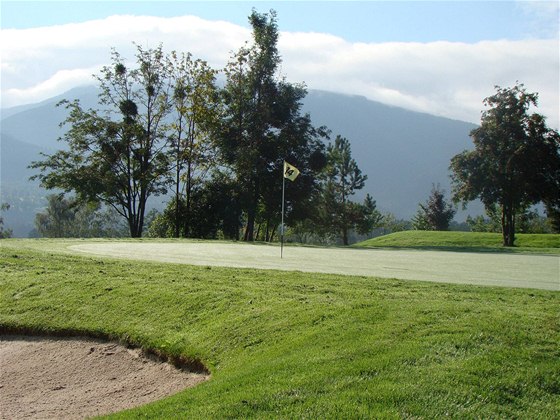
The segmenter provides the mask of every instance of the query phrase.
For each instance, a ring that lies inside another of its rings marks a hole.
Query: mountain
[[[427,200],[433,184],[438,184],[447,191],[449,198],[450,184],[448,169],[451,157],[463,150],[473,147],[468,134],[476,125],[385,105],[363,97],[311,90],[303,102],[304,111],[309,113],[315,126],[327,126],[332,132],[332,138],[339,134],[351,141],[353,155],[362,171],[368,176],[365,187],[354,199],[361,200],[367,192],[376,200],[378,208],[384,212],[389,211],[401,218],[411,218],[416,212],[419,203]],[[28,180],[33,173],[27,167],[31,161],[39,159],[41,152],[51,152],[64,146],[56,140],[64,133],[59,124],[65,119],[66,109],[55,105],[62,99],[79,99],[85,108],[97,107],[97,90],[93,87],[81,87],[37,104],[2,110],[0,155],[1,201],[10,203],[11,207],[4,215],[6,226],[13,229],[15,236],[26,236],[33,227],[34,214],[44,206],[47,192],[39,188],[37,184]],[[471,214],[480,214],[480,206],[468,208]],[[462,221],[467,214],[461,211],[455,219]],[[155,197],[152,204],[161,205],[161,198]]]
[[[394,213],[397,217],[410,218],[415,214],[418,208],[418,203],[426,201],[434,184],[438,184],[450,194],[449,164],[452,157],[463,150],[472,148],[469,132],[477,126],[472,124],[389,106],[369,100],[361,96],[353,96],[320,91],[310,91],[304,102],[305,111],[309,112],[316,126],[326,125],[332,132],[334,137],[338,134],[349,139],[352,146],[352,153],[362,172],[368,175],[366,186],[358,199],[369,193],[377,202],[378,208]]]
[[[57,149],[62,146],[56,140],[61,136],[63,132],[59,125],[66,117],[68,113],[64,106],[57,106],[57,103],[64,99],[71,101],[78,98],[83,108],[97,107],[98,90],[94,87],[90,87],[75,88],[61,95],[48,99],[37,104],[14,108],[2,109],[1,131],[2,137],[6,135],[18,140],[44,148]]]
[[[40,188],[38,181],[29,181],[29,177],[33,176],[33,171],[27,168],[30,162],[40,157],[40,153],[50,152],[49,150],[32,144],[17,140],[11,136],[2,134],[1,138],[0,157],[0,202],[10,204],[10,209],[3,214],[5,226],[13,230],[15,237],[27,237],[33,226],[33,222],[36,212],[44,206],[46,192]]]

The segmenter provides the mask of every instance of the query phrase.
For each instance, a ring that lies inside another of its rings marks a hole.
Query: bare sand
[[[6,336],[0,338],[0,418],[13,420],[20,419],[81,419],[115,412],[145,404],[168,396],[193,386],[207,379],[208,375],[190,372],[176,368],[170,364],[147,356],[137,349],[130,349],[118,344],[81,338],[57,338]]]

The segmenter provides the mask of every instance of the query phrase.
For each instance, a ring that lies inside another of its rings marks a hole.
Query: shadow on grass
[[[515,247],[489,247],[447,246],[443,245],[439,246],[424,246],[420,245],[416,246],[412,245],[410,246],[372,246],[354,247],[354,249],[370,249],[401,250],[439,251],[444,252],[471,253],[490,253],[513,254],[528,254],[535,255],[556,256],[560,255],[560,248],[547,248]]]

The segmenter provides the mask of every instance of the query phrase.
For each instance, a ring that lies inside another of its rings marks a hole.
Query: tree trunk
[[[343,245],[347,246],[349,241],[348,240],[348,230],[345,226],[342,228],[343,244]]]
[[[177,158],[176,179],[175,204],[175,208],[174,235],[175,238],[179,238],[180,234],[180,168],[179,157]]]
[[[141,236],[138,232],[138,216],[135,214],[130,214],[128,218],[128,221],[130,233],[131,238],[138,238]]]
[[[262,225],[262,223],[259,223],[257,226],[257,230],[255,236],[255,240],[257,240],[258,241],[260,236]]]
[[[342,175],[341,178],[342,204],[342,227],[343,245],[346,246],[348,245],[348,221],[346,197],[345,176],[346,176],[344,173],[344,178]]]
[[[253,183],[253,195],[248,211],[247,227],[246,228],[244,237],[244,241],[251,242],[255,240],[254,230],[255,226],[256,215],[258,204],[259,190],[259,186],[258,179],[254,179],[252,185]]]
[[[270,233],[269,229],[270,227],[270,223],[268,219],[266,222],[265,238],[265,242],[269,242]]]
[[[192,200],[192,161],[189,159],[187,166],[186,191],[186,204],[185,215],[186,219],[185,222],[185,226],[184,237],[188,238],[191,237],[191,229],[190,229],[192,222],[191,218]]]
[[[515,239],[515,214],[513,210],[513,206],[511,204],[507,204],[502,206],[502,216],[501,220],[503,239],[503,247],[513,247]]]

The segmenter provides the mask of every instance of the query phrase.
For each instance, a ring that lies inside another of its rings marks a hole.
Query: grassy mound
[[[367,240],[353,246],[358,247],[410,248],[419,249],[431,249],[467,251],[541,252],[554,253],[560,253],[560,234],[516,234],[516,248],[503,248],[502,243],[502,235],[498,233],[458,232],[418,231],[403,231]]]
[[[359,277],[151,263],[80,257],[56,252],[25,249],[17,242],[5,242],[0,248],[0,330],[95,335],[119,339],[171,357],[201,362],[213,373],[211,381],[155,403],[111,416],[117,418],[433,418],[446,416],[475,418],[560,418],[560,302],[558,292],[449,285]]]

